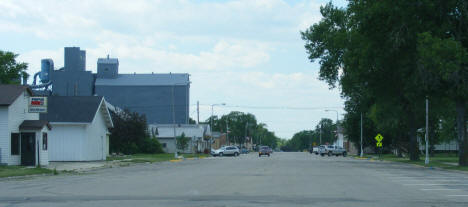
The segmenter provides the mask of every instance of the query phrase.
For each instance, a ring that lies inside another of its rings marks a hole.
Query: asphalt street
[[[238,157],[214,157],[197,160],[187,160],[180,162],[169,162],[150,164],[140,164],[124,167],[102,169],[82,174],[47,176],[0,180],[0,207],[9,206],[178,206],[332,206],[360,207],[373,206],[385,207],[393,206],[468,206],[468,174],[434,169],[430,169],[403,164],[366,160],[360,160],[348,157],[322,157],[306,153],[282,153],[278,152],[269,157],[259,158],[256,154],[242,155]]]

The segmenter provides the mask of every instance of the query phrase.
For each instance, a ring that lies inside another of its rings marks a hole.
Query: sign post
[[[383,145],[382,143],[383,137],[381,134],[377,134],[377,136],[375,138],[376,142],[377,140],[376,147],[380,148],[379,149],[379,160],[381,157]]]

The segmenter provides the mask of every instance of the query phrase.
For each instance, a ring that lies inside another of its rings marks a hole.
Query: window
[[[167,144],[166,146],[166,143],[162,143],[162,147],[165,148],[166,148]]]
[[[11,133],[11,155],[19,155],[19,133]]]
[[[43,150],[47,150],[48,146],[48,138],[47,133],[44,132],[42,136],[42,140],[43,138],[42,142]]]

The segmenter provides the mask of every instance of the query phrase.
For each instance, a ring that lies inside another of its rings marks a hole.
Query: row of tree
[[[337,125],[330,119],[324,118],[317,124],[314,130],[304,130],[294,134],[292,138],[288,140],[281,146],[281,150],[286,151],[302,151],[318,145],[325,144],[331,144],[336,141],[337,137],[336,135]]]
[[[361,113],[363,114],[365,145],[374,144],[373,138],[377,132],[384,134],[384,146],[410,153],[410,160],[419,160],[419,154],[417,137],[419,132],[425,131],[425,99],[429,99],[430,105],[429,136],[432,143],[455,138],[459,141],[459,165],[468,166],[468,139],[466,135],[466,111],[468,95],[468,2],[464,0],[445,0],[441,1],[425,0],[350,0],[346,8],[339,8],[330,3],[321,8],[322,20],[301,33],[310,61],[319,60],[320,66],[319,79],[327,82],[331,88],[339,86],[344,97],[346,114],[343,123],[349,138],[359,145]]]
[[[268,130],[266,124],[257,122],[256,118],[253,114],[236,111],[233,111],[228,114],[224,115],[220,117],[216,116],[209,117],[206,121],[207,124],[212,124],[212,130],[221,132],[225,133],[228,132],[229,143],[242,145],[247,142],[246,138],[248,137],[251,138],[253,143],[259,145],[266,145],[272,148],[276,148],[280,139],[272,132]]]

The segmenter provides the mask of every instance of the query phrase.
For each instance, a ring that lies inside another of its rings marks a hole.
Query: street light
[[[212,143],[212,138],[213,122],[213,107],[216,106],[224,106],[227,104],[225,103],[221,103],[219,104],[211,104],[211,111],[210,126],[210,133],[211,131],[210,136],[211,134],[210,143],[210,153],[212,148],[211,141]]]
[[[336,121],[337,129],[337,133],[338,133],[338,124],[339,112],[337,110],[333,110],[327,109],[324,111],[329,112],[333,111],[336,112],[337,116]],[[337,138],[338,138],[338,134],[337,134]]]

